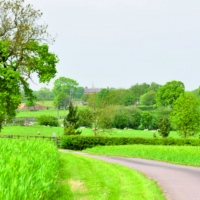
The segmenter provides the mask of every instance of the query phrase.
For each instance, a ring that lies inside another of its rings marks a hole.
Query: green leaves
[[[21,101],[21,97],[19,79],[19,73],[14,71],[11,69],[4,68],[0,67],[0,111],[0,131],[2,127],[2,122],[5,120],[9,120],[16,115],[15,111],[20,103]]]
[[[196,134],[199,130],[200,126],[200,111],[199,109],[200,103],[199,99],[195,97],[195,95],[189,92],[188,92],[184,94],[181,94],[179,98],[174,102],[173,106],[173,110],[170,116],[170,119],[175,128],[177,129],[181,136],[185,137],[185,138],[191,135],[192,135]]]
[[[49,52],[49,48],[47,44],[43,44],[42,41],[49,42],[50,37],[48,33],[46,32],[47,26],[39,24],[37,22],[43,14],[39,10],[35,10],[30,4],[24,6],[24,0],[2,0],[0,3],[1,16],[0,25],[0,97],[1,95],[0,104],[1,111],[0,114],[0,129],[1,129],[3,121],[7,120],[15,116],[15,112],[21,100],[21,93],[20,89],[24,89],[24,93],[28,100],[34,99],[33,92],[30,88],[28,83],[28,79],[31,79],[31,74],[34,73],[38,74],[39,81],[43,83],[48,82],[55,77],[56,72],[56,65],[58,62],[57,56],[53,53]]]
[[[158,92],[157,93],[156,100],[156,104],[159,106],[163,106],[172,105],[175,100],[181,95],[179,94],[183,94],[185,90],[184,84],[182,82],[173,80],[175,81],[167,82],[166,84],[159,88]]]
[[[76,130],[79,128],[79,116],[77,108],[78,110],[78,108],[73,106],[73,105],[70,101],[69,107],[69,111],[68,115],[64,118],[64,135],[77,135],[81,134],[81,131]]]

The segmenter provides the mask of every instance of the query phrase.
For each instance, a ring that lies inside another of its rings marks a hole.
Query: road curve
[[[129,158],[119,157],[103,156],[95,155],[79,152],[70,152],[72,153],[79,154],[85,156],[87,156],[105,161],[112,163],[120,164],[136,170],[140,171],[149,177],[155,180],[161,187],[164,192],[167,199],[172,200],[200,200],[200,168],[173,164],[158,161],[148,160],[137,158]],[[70,151],[64,150],[58,150],[61,152],[68,152]]]

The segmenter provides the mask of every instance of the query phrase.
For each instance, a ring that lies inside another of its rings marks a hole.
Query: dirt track
[[[73,153],[91,157],[109,162],[114,163],[120,164],[128,167],[142,172],[151,178],[155,180],[159,184],[166,195],[167,199],[172,200],[200,200],[200,168],[171,164],[163,162],[148,160],[136,158],[125,158],[119,157],[101,156],[93,155],[85,153],[79,152],[73,152]],[[59,150],[62,152],[69,152],[66,150]]]

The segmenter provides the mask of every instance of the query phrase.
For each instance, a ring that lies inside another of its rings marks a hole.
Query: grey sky
[[[53,52],[58,55],[60,61],[57,67],[58,72],[56,78],[63,76],[74,79],[82,86],[94,87],[103,87],[128,88],[137,83],[149,83],[154,82],[162,84],[172,80],[178,80],[183,82],[188,90],[196,89],[200,84],[199,78],[200,70],[200,1],[196,0],[167,0],[163,1],[157,0],[47,0],[26,0],[36,8],[41,10],[44,14],[42,20],[49,25],[49,32],[53,35],[57,35],[55,44],[50,47]],[[31,84],[32,88],[36,90],[44,86],[40,84]],[[52,88],[53,80],[47,87]]]

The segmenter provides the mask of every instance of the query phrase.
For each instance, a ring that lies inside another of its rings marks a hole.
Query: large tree
[[[156,92],[152,90],[153,91],[150,91],[146,93],[141,96],[140,97],[140,104],[148,106],[153,105],[156,103]]]
[[[73,98],[75,95],[75,93],[77,89],[78,85],[77,81],[69,78],[63,77],[59,77],[59,78],[55,80],[53,90],[52,90],[55,96],[59,95],[61,93],[67,93],[65,94],[69,95]]]
[[[174,81],[168,82],[166,84],[159,88],[156,97],[156,104],[159,106],[166,106],[170,105],[171,106],[176,99],[182,94],[184,93],[185,89],[184,85],[181,81],[177,81],[173,80]]]
[[[194,135],[199,132],[200,128],[200,112],[199,108],[200,104],[200,101],[193,93],[187,92],[185,94],[181,94],[179,98],[174,102],[173,106],[173,110],[170,115],[170,120],[175,129],[179,132],[179,134],[185,138],[189,136]]]
[[[50,52],[47,43],[52,41],[50,36],[47,32],[47,25],[38,24],[42,14],[39,10],[35,10],[31,4],[25,5],[23,0],[1,0],[0,3],[0,98],[1,96],[0,105],[0,129],[1,129],[3,121],[8,120],[15,116],[16,112],[15,111],[21,101],[22,96],[21,91],[23,88],[25,96],[29,99],[33,99],[33,91],[30,89],[28,81],[33,73],[36,73],[41,83],[49,82],[56,74],[56,65],[58,61],[57,56]]]

